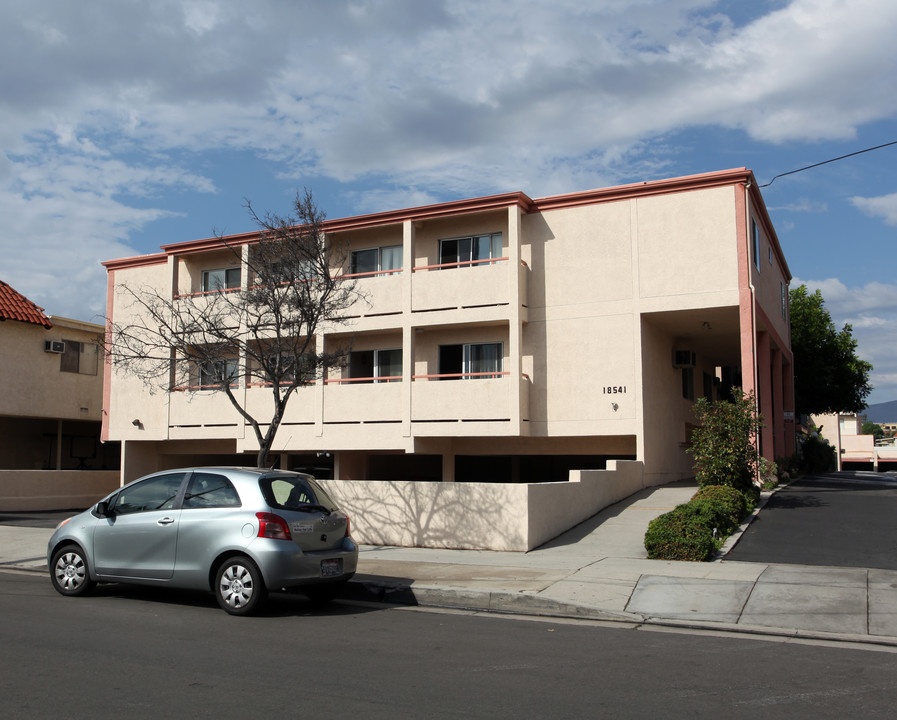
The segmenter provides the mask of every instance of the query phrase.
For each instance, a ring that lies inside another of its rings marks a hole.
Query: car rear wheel
[[[226,560],[219,568],[216,574],[215,589],[216,598],[221,608],[233,615],[248,615],[255,611],[266,596],[266,589],[259,569],[253,561],[244,557],[233,557]]]
[[[90,577],[88,564],[82,549],[75,545],[66,545],[57,550],[54,554],[51,561],[51,580],[54,588],[61,594],[67,596],[79,596],[87,594],[92,591],[96,584]]]

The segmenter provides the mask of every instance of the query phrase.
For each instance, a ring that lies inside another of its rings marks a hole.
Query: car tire
[[[226,559],[220,566],[216,574],[214,592],[220,607],[230,614],[240,616],[252,614],[265,599],[267,593],[261,573],[257,565],[247,557],[237,556]]]
[[[89,566],[83,551],[79,546],[71,544],[59,548],[52,556],[50,568],[51,581],[55,590],[65,596],[82,596],[88,594],[94,589],[96,582],[91,579]]]

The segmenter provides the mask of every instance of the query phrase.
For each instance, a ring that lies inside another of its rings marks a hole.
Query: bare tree
[[[186,392],[223,392],[253,431],[259,444],[257,467],[264,467],[289,401],[297,389],[321,379],[329,369],[343,365],[349,348],[317,348],[317,335],[345,322],[345,311],[363,297],[352,278],[344,276],[348,251],[347,243],[339,243],[324,232],[325,214],[317,208],[310,191],[306,190],[294,200],[294,216],[258,215],[248,200],[245,206],[259,229],[258,241],[244,248],[217,234],[223,248],[231,250],[242,268],[239,287],[233,277],[209,277],[205,292],[171,296],[159,289],[121,287],[118,291],[131,308],[130,320],[123,324],[111,323],[106,342],[107,354],[115,366],[138,377],[147,387]],[[272,401],[270,417],[254,417],[236,391],[242,379],[250,387],[267,389]]]

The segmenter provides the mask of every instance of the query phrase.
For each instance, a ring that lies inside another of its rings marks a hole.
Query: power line
[[[770,186],[777,178],[797,173],[809,169],[861,154],[886,147],[897,144],[897,141],[893,141],[884,144],[851,153],[838,157],[801,168],[774,176],[770,182],[758,187],[764,188]]]

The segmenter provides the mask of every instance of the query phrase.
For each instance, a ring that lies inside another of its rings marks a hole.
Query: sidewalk
[[[897,572],[885,570],[728,562],[724,560],[702,563],[648,560],[642,543],[648,521],[692,497],[695,485],[679,483],[645,490],[607,509],[553,541],[528,553],[362,546],[358,572],[345,594],[347,598],[485,611],[603,620],[633,625],[658,625],[723,630],[757,634],[868,643],[897,647]],[[0,526],[0,569],[11,568],[47,573],[45,551],[51,529]],[[729,539],[725,552],[737,541],[737,535]]]

